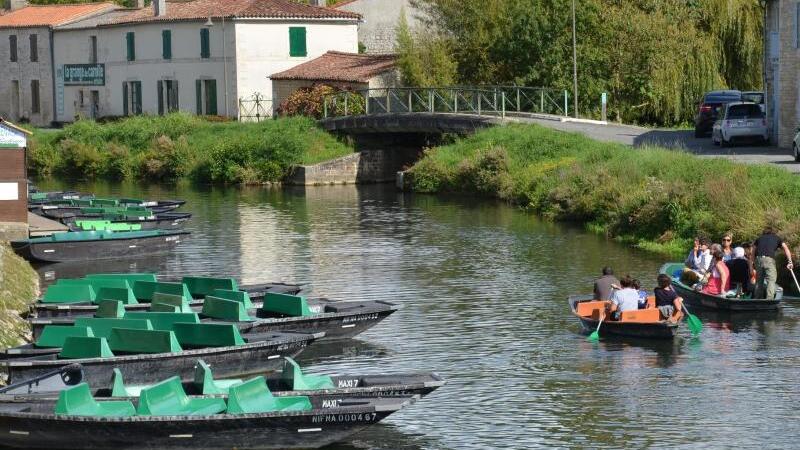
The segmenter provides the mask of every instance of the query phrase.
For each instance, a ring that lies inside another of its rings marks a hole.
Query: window
[[[20,99],[20,85],[19,80],[12,80],[12,106],[11,116],[13,120],[18,120],[20,116],[20,105],[19,107]]]
[[[142,114],[142,102],[141,81],[131,81],[129,82],[123,82],[123,115],[127,116],[130,115],[137,115]]]
[[[163,59],[168,60],[172,58],[171,32],[172,30],[162,30],[162,55]]]
[[[15,35],[10,35],[9,37],[10,59],[11,62],[17,62],[17,36]]]
[[[293,57],[303,57],[307,56],[306,29],[305,27],[289,27],[289,35],[290,49],[289,54]]]
[[[38,38],[37,34],[32,34],[29,36],[30,48],[30,62],[38,62]]]
[[[40,99],[39,84],[39,80],[31,80],[30,86],[31,88],[31,113],[36,114],[40,113]]]
[[[201,46],[201,58],[210,58],[210,32],[208,28],[204,28],[200,30]]]
[[[135,61],[136,57],[135,52],[135,32],[128,32],[126,35],[127,57],[127,61]]]
[[[210,80],[196,80],[196,110],[198,115],[217,115],[217,104],[216,81],[212,79]]]
[[[158,96],[158,112],[161,116],[166,112],[174,112],[179,110],[178,83],[177,80],[160,80],[157,82]]]
[[[79,105],[82,109],[85,105],[85,99],[84,92],[83,90],[79,90],[78,93],[78,98]]]
[[[97,37],[95,36],[91,36],[89,37],[90,51],[89,62],[93,64],[96,64],[98,60]]]

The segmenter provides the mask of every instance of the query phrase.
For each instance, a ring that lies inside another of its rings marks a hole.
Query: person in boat
[[[730,274],[731,286],[737,293],[737,297],[751,293],[751,265],[749,261],[745,256],[745,249],[742,247],[735,247],[732,254],[733,258],[725,262]]]
[[[683,298],[679,297],[672,287],[670,275],[665,274],[660,274],[657,278],[658,287],[654,288],[655,303],[662,316],[671,321],[676,311],[682,311]]]
[[[788,262],[787,269],[793,270],[792,254],[787,244],[775,233],[775,230],[771,225],[764,228],[762,235],[754,241],[754,259],[753,263],[757,274],[757,278],[754,291],[754,298],[771,300],[775,298],[776,291],[777,269],[775,258],[775,254],[778,249],[782,249]]]
[[[602,276],[594,281],[594,298],[598,300],[610,300],[612,295],[613,287],[621,282],[614,275],[613,269],[607,266],[602,268]]]
[[[621,312],[632,310],[639,310],[639,294],[637,290],[633,288],[633,280],[628,274],[620,279],[621,289],[615,286],[615,290],[611,298],[611,302],[608,309],[608,312],[613,314],[612,317],[615,320],[619,320]]]
[[[647,297],[648,295],[646,291],[641,289],[641,284],[638,279],[632,279],[632,288],[636,290],[639,296],[639,309],[645,309],[647,306]]]
[[[753,262],[754,260],[753,252],[754,250],[752,243],[748,242],[742,244],[745,254],[745,259],[748,261],[750,273],[750,281],[751,295],[753,292],[753,290],[756,283],[756,273]]]
[[[724,261],[727,262],[734,259],[734,250],[732,247],[732,233],[725,233],[722,237],[722,249],[724,257]]]
[[[713,295],[725,295],[730,289],[730,275],[729,270],[723,259],[724,256],[721,250],[717,250],[713,255],[711,269],[708,274],[708,281],[706,285],[702,290],[703,293]]]
[[[697,237],[694,241],[694,246],[685,262],[686,268],[681,275],[681,282],[687,285],[692,286],[699,282],[708,271],[710,267],[711,259],[711,253],[709,249],[709,243],[707,239]]]

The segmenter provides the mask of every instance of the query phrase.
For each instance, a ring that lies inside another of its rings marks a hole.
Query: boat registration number
[[[354,413],[352,414],[331,414],[312,416],[312,423],[333,423],[362,422],[367,423],[376,421],[377,413]]]
[[[165,242],[167,242],[178,241],[180,237],[178,236],[170,236],[165,238]]]
[[[374,320],[378,319],[379,315],[378,313],[373,313],[369,314],[365,314],[349,317],[343,318],[343,323],[357,322],[361,321]]]
[[[338,380],[338,384],[337,382],[339,388],[353,388],[358,387],[360,379],[345,379],[343,380]]]

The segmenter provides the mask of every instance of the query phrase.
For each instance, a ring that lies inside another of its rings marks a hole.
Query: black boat
[[[669,339],[674,338],[678,329],[682,313],[678,312],[669,320],[662,319],[659,309],[654,308],[623,312],[620,320],[611,320],[606,316],[601,325],[598,333],[602,336],[614,335],[627,337],[644,338]],[[584,331],[591,332],[596,330],[601,317],[605,314],[605,310],[610,302],[597,300],[591,295],[575,295],[568,298],[569,307],[573,315],[578,318]]]
[[[691,307],[698,307],[715,310],[736,311],[761,311],[776,310],[780,308],[782,294],[782,290],[778,290],[778,294],[774,300],[758,299],[732,298],[708,294],[695,290],[681,282],[679,273],[683,270],[685,264],[677,263],[666,263],[659,270],[659,274],[668,274],[672,279],[672,285],[678,295],[683,298],[684,302]]]
[[[160,214],[170,212],[184,205],[185,200],[140,201],[128,203],[122,203],[121,199],[117,204],[108,203],[101,206],[91,205],[98,200],[59,200],[48,203],[37,203],[28,205],[29,211],[42,216],[58,220],[74,217],[97,217],[97,214],[119,212],[123,212],[127,209],[132,210],[145,210],[151,214]]]
[[[52,236],[15,241],[11,241],[11,246],[17,254],[31,261],[42,262],[84,261],[100,259],[121,258],[161,253],[171,250],[190,232],[180,231],[169,231],[151,230],[149,231],[115,232],[106,231],[72,232],[55,233]]]
[[[141,226],[141,230],[173,230],[182,229],[187,221],[191,218],[192,213],[185,213],[168,212],[157,214],[151,217],[131,217],[116,219],[110,219],[111,223],[121,223],[136,224]],[[82,231],[83,229],[75,224],[76,221],[85,220],[90,220],[96,217],[99,218],[103,216],[99,214],[93,215],[87,215],[80,217],[75,216],[62,218],[61,221],[73,231]]]

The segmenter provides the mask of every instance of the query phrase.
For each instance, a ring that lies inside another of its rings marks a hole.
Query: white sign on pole
[[[9,183],[0,183],[0,201],[5,200],[10,200],[14,201],[19,199],[18,183],[14,182]]]

